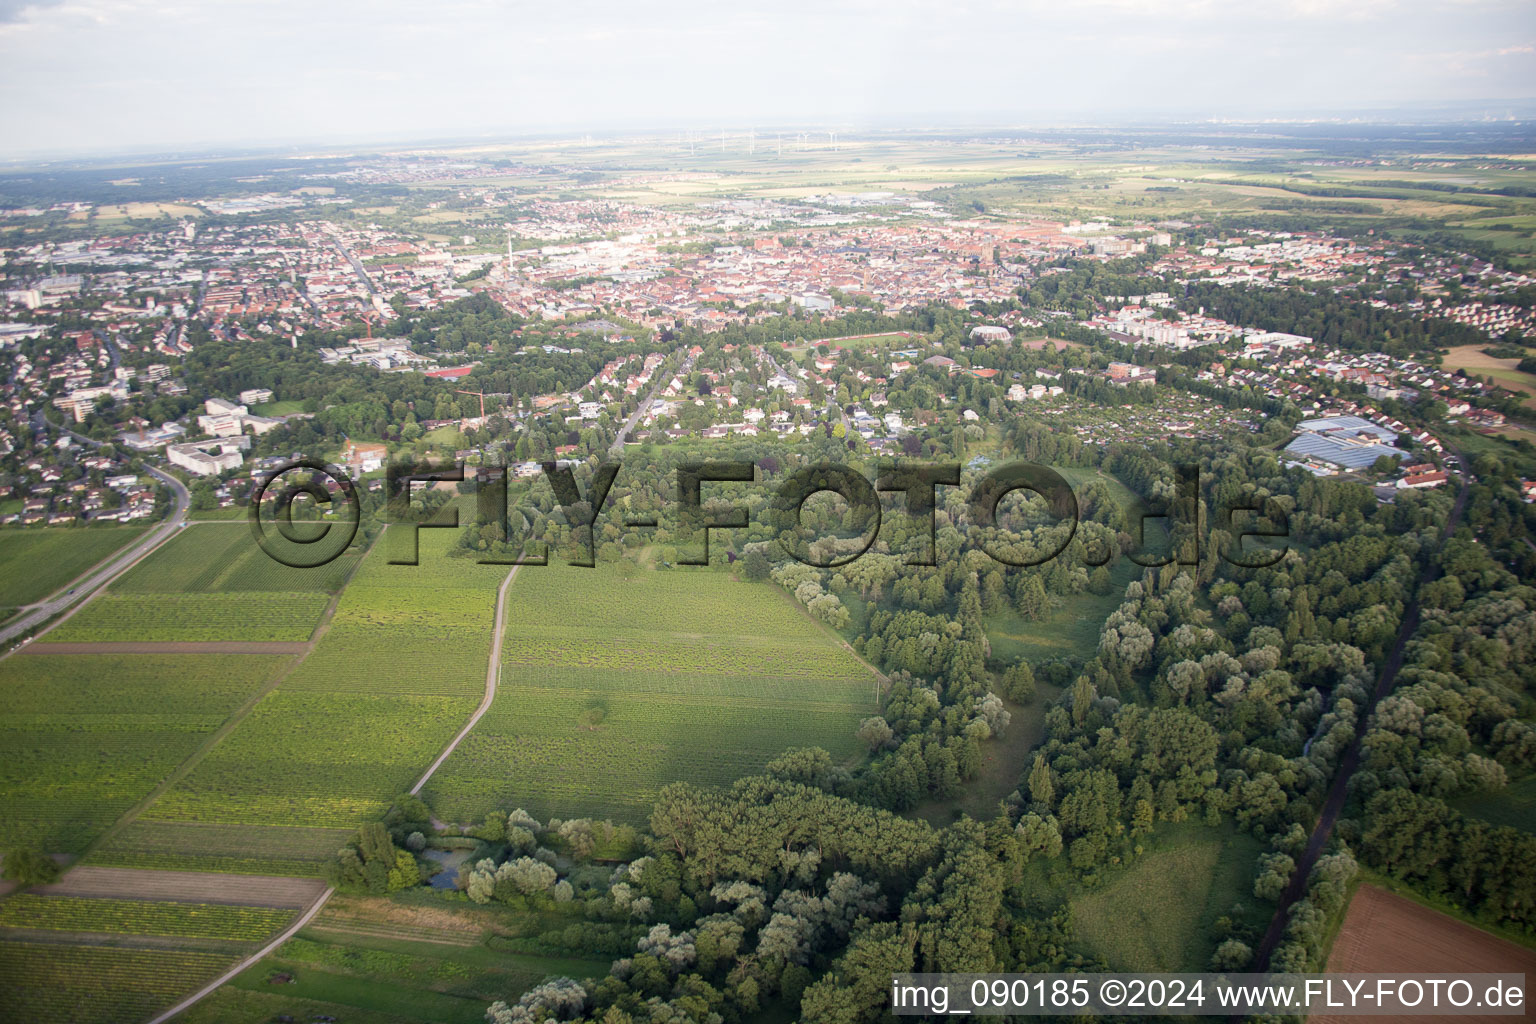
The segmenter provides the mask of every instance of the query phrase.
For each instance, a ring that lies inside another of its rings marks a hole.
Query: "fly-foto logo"
[[[853,467],[826,462],[794,470],[776,484],[766,511],[783,552],[803,564],[830,569],[859,559],[873,547],[886,512],[882,496],[901,496],[920,549],[906,554],[908,566],[937,565],[938,488],[961,486],[959,463],[899,463],[878,469],[873,480]],[[1012,462],[991,469],[969,485],[963,506],[977,546],[1000,565],[1023,567],[1041,565],[1063,555],[1076,535],[1082,514],[1073,486],[1054,468],[1027,462]],[[249,515],[256,540],[273,559],[298,567],[320,566],[340,555],[356,532],[362,509],[356,488],[344,473],[317,460],[300,458],[264,475],[253,492]],[[1194,566],[1200,562],[1200,487],[1198,466],[1178,466],[1174,494],[1159,508],[1132,511],[1132,545],[1122,552],[1109,544],[1082,557],[1089,566],[1105,565],[1122,553],[1140,567]],[[714,497],[730,497],[731,485],[760,484],[757,465],[746,461],[684,463],[675,468],[674,518],[681,565],[709,565],[711,533],[748,528],[747,507],[705,508],[705,485]],[[393,462],[387,467],[384,521],[407,529],[409,554],[391,559],[392,564],[418,564],[417,530],[461,527],[458,506],[424,512],[412,500],[412,485],[465,482],[465,462]],[[568,525],[581,540],[567,564],[589,568],[596,565],[596,527],[601,516],[616,514],[608,504],[622,465],[611,461],[596,466],[584,493],[571,465],[547,462],[541,467]],[[1275,564],[1286,552],[1286,546],[1244,551],[1243,538],[1288,539],[1288,515],[1274,498],[1238,502],[1215,509],[1219,525],[1231,540],[1217,555],[1230,564],[1253,569]],[[1020,491],[1037,495],[1052,520],[1048,543],[1024,551],[999,523],[1002,499]],[[828,547],[807,538],[803,520],[807,502],[820,493],[838,494],[847,504],[840,520],[859,532]],[[505,468],[497,467],[475,471],[477,524],[500,524],[506,537],[513,510]],[[325,518],[295,525],[292,502],[300,496],[346,508]],[[1150,552],[1145,535],[1149,521],[1160,520],[1172,542],[1168,552]],[[549,565],[547,544],[539,552],[480,559],[486,563]],[[659,526],[656,517],[619,517],[618,523],[629,530]],[[275,482],[291,473],[299,476],[280,487]],[[1240,526],[1240,512],[1256,518]],[[345,524],[335,535],[331,531],[337,518]]]

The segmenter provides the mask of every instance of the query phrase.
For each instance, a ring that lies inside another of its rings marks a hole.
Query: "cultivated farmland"
[[[23,892],[0,902],[0,927],[138,935],[216,938],[253,942],[269,938],[293,920],[294,911],[235,905],[41,896]]]
[[[354,834],[351,828],[272,827],[255,829],[242,825],[148,820],[140,819],[135,820],[92,853],[91,863],[138,868],[196,870],[265,875],[319,876],[327,860]]]
[[[76,852],[163,779],[285,663],[287,658],[207,655],[149,656],[89,655],[17,656],[0,661],[0,750],[0,819],[5,822],[8,843],[56,852]]]
[[[0,606],[15,607],[36,602],[60,589],[114,552],[143,535],[145,529],[138,527],[104,527],[87,529],[0,529]]]
[[[0,943],[0,990],[5,993],[5,1019],[19,1021],[77,1022],[84,1024],[135,1024],[213,978],[236,960],[235,956],[198,952],[56,944]]]
[[[1326,969],[1330,973],[1523,973],[1529,977],[1536,973],[1536,951],[1516,945],[1377,886],[1365,884],[1355,891],[1329,955]],[[1489,1016],[1456,1016],[1457,1021],[1506,1021],[1513,1017]],[[1351,1021],[1351,1017],[1313,1016],[1317,1024],[1335,1024]]]
[[[93,600],[46,637],[49,642],[196,641],[242,640],[249,641],[308,641],[331,595],[341,587],[359,556],[350,551],[328,565],[312,569],[293,569],[273,560],[258,547],[245,523],[206,523],[187,528],[111,585],[108,592]]]
[[[651,571],[625,577],[608,568],[589,570],[554,567],[522,569],[509,591],[500,686],[492,708],[428,784],[425,794],[444,817],[470,821],[493,807],[524,806],[540,817],[587,815],[633,821],[643,818],[658,788],[673,779],[721,785],[759,768],[788,747],[822,745],[842,761],[856,755],[856,726],[874,707],[874,677],[818,625],[767,585],[738,582],[715,572]]]
[[[465,722],[481,697],[489,654],[495,589],[508,569],[445,557],[454,539],[438,531],[422,531],[420,566],[390,566],[385,544],[373,547],[342,597],[329,629],[310,655],[184,778],[144,814],[146,821],[349,828],[385,809],[389,800],[412,783]]]

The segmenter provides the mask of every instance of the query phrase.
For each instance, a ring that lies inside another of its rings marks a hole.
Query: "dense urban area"
[[[0,172],[0,817],[5,823],[0,955],[5,1020],[224,1022],[854,1022],[886,1019],[893,972],[1536,970],[1536,173],[1530,124],[1212,126],[988,132],[735,131],[133,163],[57,162]],[[1022,463],[1050,468],[1068,494],[1020,489]]]

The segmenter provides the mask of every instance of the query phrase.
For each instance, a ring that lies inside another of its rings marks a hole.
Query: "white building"
[[[169,461],[174,465],[180,466],[197,475],[215,475],[228,470],[239,468],[243,462],[243,456],[238,448],[218,442],[199,442],[193,443],[168,445],[166,451]],[[217,448],[217,454],[212,453]]]

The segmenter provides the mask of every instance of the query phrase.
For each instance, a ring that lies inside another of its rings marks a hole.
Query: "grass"
[[[161,641],[308,641],[332,594],[340,588],[360,555],[351,550],[327,565],[312,569],[293,569],[272,559],[257,545],[245,523],[207,523],[187,527],[112,584],[108,592],[92,601],[48,635],[51,642]]]
[[[424,793],[440,814],[454,820],[474,820],[493,807],[524,806],[537,816],[590,816],[641,821],[660,786],[677,779],[718,786],[757,769],[788,747],[817,745],[846,762],[858,754],[853,731],[874,706],[873,677],[833,637],[768,586],[739,582],[719,573],[654,570],[625,575],[608,566],[594,569],[524,568],[509,591],[501,684],[490,711],[432,779]]]
[[[419,566],[389,566],[389,544],[375,544],[342,597],[327,632],[307,658],[183,779],[146,812],[146,820],[332,828],[354,827],[364,818],[382,813],[392,797],[410,786],[468,718],[482,695],[491,639],[494,592],[507,569],[445,557],[456,539],[445,531],[421,531]]]
[[[6,842],[56,852],[76,852],[158,784],[288,660],[284,658],[218,655],[132,656],[102,655],[17,655],[0,662],[0,746],[7,754],[0,762],[0,819],[6,823]]]
[[[144,534],[144,527],[101,527],[94,528],[0,529],[0,606],[14,607],[34,603],[63,588],[98,563]]]
[[[982,744],[980,769],[976,777],[968,782],[957,799],[950,801],[928,801],[918,806],[911,814],[941,828],[964,814],[978,820],[988,820],[996,816],[999,803],[1020,785],[1032,761],[1032,752],[1044,737],[1044,714],[1060,693],[1059,689],[1040,683],[1034,698],[1025,704],[1003,701],[1012,718],[1007,731],[1002,737]]]
[[[288,401],[278,400],[257,405],[250,408],[250,412],[254,415],[269,417],[279,417],[302,412],[304,403],[300,401]]]
[[[1090,952],[1106,960],[1113,970],[1147,972],[1205,971],[1217,944],[1210,935],[1213,922],[1225,914],[1261,928],[1273,909],[1250,895],[1253,866],[1261,847],[1259,841],[1230,827],[1214,829],[1192,824],[1159,823],[1142,856],[1124,870],[1110,875],[1101,888],[1074,896],[1070,904],[1077,935]]]
[[[1027,659],[1032,664],[1058,657],[1087,659],[1096,651],[1103,622],[1122,603],[1125,586],[1141,572],[1129,559],[1120,559],[1110,568],[1114,587],[1107,595],[1097,595],[1087,591],[1063,599],[1040,619],[1027,621],[1012,610],[994,612],[983,619],[992,650],[992,659],[1005,664]]]
[[[1454,806],[1465,814],[1484,820],[1494,825],[1511,827],[1530,833],[1536,833],[1536,774],[1511,783],[1503,789],[1496,792],[1465,797],[1453,802]]]
[[[513,922],[505,910],[435,904],[422,910],[393,901],[340,895],[335,913],[330,906],[307,928],[264,961],[240,975],[209,999],[207,1009],[189,1014],[189,1021],[268,1021],[283,1013],[302,1020],[322,1012],[346,1021],[432,1021],[447,1024],[480,1024],[488,1003],[499,998],[511,1001],[538,982],[559,975],[593,979],[605,975],[611,958],[549,957],[493,950],[486,944],[492,932],[521,931],[541,925],[533,915],[521,915]],[[423,915],[437,927],[411,927]],[[452,943],[435,936],[452,936]]]

